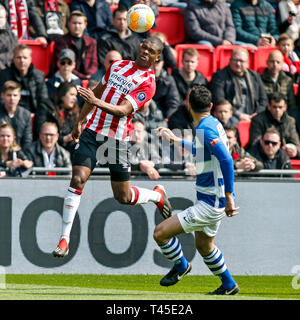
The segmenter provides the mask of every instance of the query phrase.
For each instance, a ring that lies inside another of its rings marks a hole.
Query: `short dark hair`
[[[210,107],[212,100],[212,96],[210,90],[208,89],[203,85],[196,85],[191,88],[191,89],[189,97],[190,107],[191,105],[192,110],[199,113],[204,112],[210,111]]]
[[[286,100],[286,96],[283,94],[279,92],[273,92],[268,95],[268,100],[270,104],[272,100],[273,101],[277,103],[278,103],[283,100],[284,100],[285,104],[287,102]]]
[[[227,131],[233,131],[236,137],[237,137],[237,133],[238,133],[237,127],[236,127],[232,125],[226,125],[225,127],[224,125],[224,130]]]
[[[164,44],[163,43],[159,38],[154,36],[151,36],[147,38],[143,41],[147,40],[154,44],[158,47],[159,53],[161,53],[162,52],[164,48]]]

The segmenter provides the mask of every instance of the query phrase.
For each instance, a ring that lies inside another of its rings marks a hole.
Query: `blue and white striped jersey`
[[[224,208],[226,205],[225,192],[233,192],[234,174],[234,169],[232,157],[229,151],[228,142],[225,130],[219,120],[212,116],[208,116],[200,121],[196,129],[196,135],[195,140],[192,144],[185,141],[182,141],[184,147],[191,150],[195,156],[197,176],[196,177],[196,183],[197,199],[203,201],[212,206],[218,208]]]

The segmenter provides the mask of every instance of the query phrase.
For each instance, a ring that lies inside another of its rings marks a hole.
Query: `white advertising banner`
[[[54,258],[51,253],[57,245],[61,231],[61,220],[63,201],[70,179],[51,179],[0,179],[0,266],[5,268],[6,273],[65,273],[104,274],[165,274],[171,265],[161,254],[153,238],[153,229],[162,220],[153,203],[135,206],[120,205],[113,197],[109,180],[89,180],[83,192],[80,206],[72,230],[69,256],[62,259]],[[290,275],[292,268],[300,263],[300,245],[299,182],[236,182],[235,188],[236,196],[236,203],[240,208],[240,215],[230,218],[224,218],[216,238],[216,244],[220,249],[231,272],[236,275]],[[194,181],[174,179],[159,181],[165,186],[175,214],[193,204],[195,200]],[[210,273],[195,248],[193,234],[179,235],[184,253],[193,266],[191,274],[206,275]],[[153,189],[155,181],[135,180],[130,184]]]

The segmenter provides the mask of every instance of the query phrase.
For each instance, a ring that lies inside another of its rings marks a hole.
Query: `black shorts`
[[[128,143],[104,136],[86,128],[81,134],[79,142],[75,147],[72,161],[72,165],[85,166],[89,168],[93,171],[98,161],[100,165],[108,165],[110,172],[112,181],[128,181],[130,178],[130,174],[131,168],[129,160],[129,152]]]

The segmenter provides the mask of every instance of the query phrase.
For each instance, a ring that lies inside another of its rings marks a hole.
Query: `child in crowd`
[[[213,115],[221,122],[223,126],[232,126],[237,127],[238,120],[237,119],[233,117],[232,105],[231,104],[228,100],[224,99],[219,100],[214,107],[213,111]]]
[[[282,33],[284,34],[281,34],[277,42],[277,46],[278,48],[282,53],[284,57],[283,69],[286,73],[292,77],[295,83],[298,81],[298,74],[300,71],[300,60],[298,56],[294,50],[294,42],[292,37],[286,33]]]

